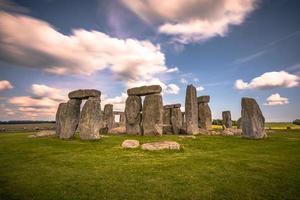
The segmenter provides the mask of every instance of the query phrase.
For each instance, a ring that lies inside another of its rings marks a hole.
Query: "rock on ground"
[[[79,126],[80,130],[80,138],[83,140],[91,140],[100,139],[99,135],[99,131],[102,125],[101,120],[102,116],[101,115],[101,102],[99,97],[90,97],[86,102],[83,107],[81,113]]]
[[[126,127],[124,126],[119,126],[121,127],[116,127],[111,129],[108,133],[109,134],[115,135],[124,134],[126,133]]]
[[[172,141],[161,141],[163,142],[158,142],[146,143],[141,146],[142,149],[145,150],[153,151],[160,150],[180,150],[180,144],[176,142]]]
[[[242,117],[241,122],[243,133],[243,137],[254,139],[258,139],[262,138],[267,137],[267,135],[264,129],[265,118],[264,117],[255,99],[251,98],[242,98],[241,104],[242,106],[242,112],[241,110]]]
[[[162,135],[163,129],[163,103],[162,96],[159,94],[150,94],[152,95],[147,95],[144,100],[143,110],[142,114],[143,116],[143,120],[142,124],[143,128],[143,134],[146,135]]]
[[[136,134],[141,135],[142,133],[141,126],[140,124],[142,119],[141,112],[142,108],[142,104],[141,97],[137,96],[128,96],[125,106],[126,127],[126,133],[129,134]]]
[[[137,148],[141,145],[140,144],[138,140],[131,140],[130,139],[123,141],[123,142],[121,146],[124,148],[131,148],[129,149]]]
[[[97,90],[93,89],[84,89],[82,90],[76,90],[69,93],[68,96],[71,99],[88,99],[90,97],[99,97],[100,99],[101,93],[101,92]]]
[[[223,126],[224,124],[226,128],[232,128],[232,127],[231,112],[229,111],[223,111],[222,114],[222,120]]]
[[[185,107],[185,115],[186,129],[186,133],[191,135],[200,133],[199,132],[198,125],[198,110],[197,95],[196,88],[192,85],[188,85],[186,90]]]
[[[77,128],[80,118],[80,110],[81,100],[79,99],[70,99],[66,104],[62,104],[62,106],[58,114],[59,124],[59,125],[57,128],[61,129],[57,131],[59,133],[59,137],[62,139],[68,139],[73,137]]]
[[[132,88],[127,90],[127,94],[130,96],[142,96],[154,94],[158,94],[161,93],[162,89],[160,85],[152,85],[148,86],[144,86]]]
[[[38,138],[47,137],[56,136],[56,132],[52,130],[43,130],[45,131],[41,131],[35,134],[29,135],[28,138]]]

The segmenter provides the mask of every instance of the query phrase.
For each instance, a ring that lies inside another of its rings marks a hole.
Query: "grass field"
[[[249,140],[238,137],[210,136],[199,136],[195,139],[182,139],[177,136],[147,137],[129,136],[111,136],[96,142],[81,141],[77,138],[69,141],[60,140],[56,138],[26,138],[31,133],[0,133],[0,199],[244,199],[300,199],[300,130],[272,130],[267,139],[263,140]],[[177,141],[183,146],[183,150],[177,151],[147,152],[139,149],[135,150],[123,150],[120,145],[126,138],[139,139],[142,143],[151,141],[166,140]]]

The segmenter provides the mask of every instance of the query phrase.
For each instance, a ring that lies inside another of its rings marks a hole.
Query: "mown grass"
[[[182,139],[177,136],[147,137],[130,136],[126,135],[103,138],[97,142],[80,141],[78,138],[68,141],[55,138],[27,138],[28,133],[9,133],[0,135],[0,199],[244,199],[300,199],[300,132],[296,130],[282,130],[269,132],[269,138],[262,140],[248,140],[237,137],[211,136],[199,136],[195,139]],[[184,148],[179,151],[148,152],[139,149],[135,150],[125,150],[120,147],[122,141],[129,138],[138,139],[142,143],[146,142],[164,140],[171,140],[179,142]]]

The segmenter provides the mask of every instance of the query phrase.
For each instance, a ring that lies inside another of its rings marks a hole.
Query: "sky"
[[[58,104],[67,101],[68,92],[78,89],[97,89],[101,91],[102,109],[106,103],[113,103],[115,111],[122,111],[127,97],[126,92],[128,88],[146,85],[157,84],[162,85],[163,104],[181,103],[183,111],[187,84],[193,84],[197,89],[197,95],[211,95],[210,105],[214,118],[221,118],[222,111],[230,110],[235,121],[241,114],[241,97],[251,97],[256,99],[267,121],[291,121],[300,117],[300,92],[299,88],[300,74],[300,1],[294,0],[126,0],[0,0],[0,120],[54,120]]]

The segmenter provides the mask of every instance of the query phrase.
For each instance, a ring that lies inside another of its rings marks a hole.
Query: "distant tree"
[[[292,123],[298,125],[300,125],[300,119],[297,119],[292,122]]]
[[[214,119],[212,123],[214,125],[222,125],[222,120],[220,119]]]

